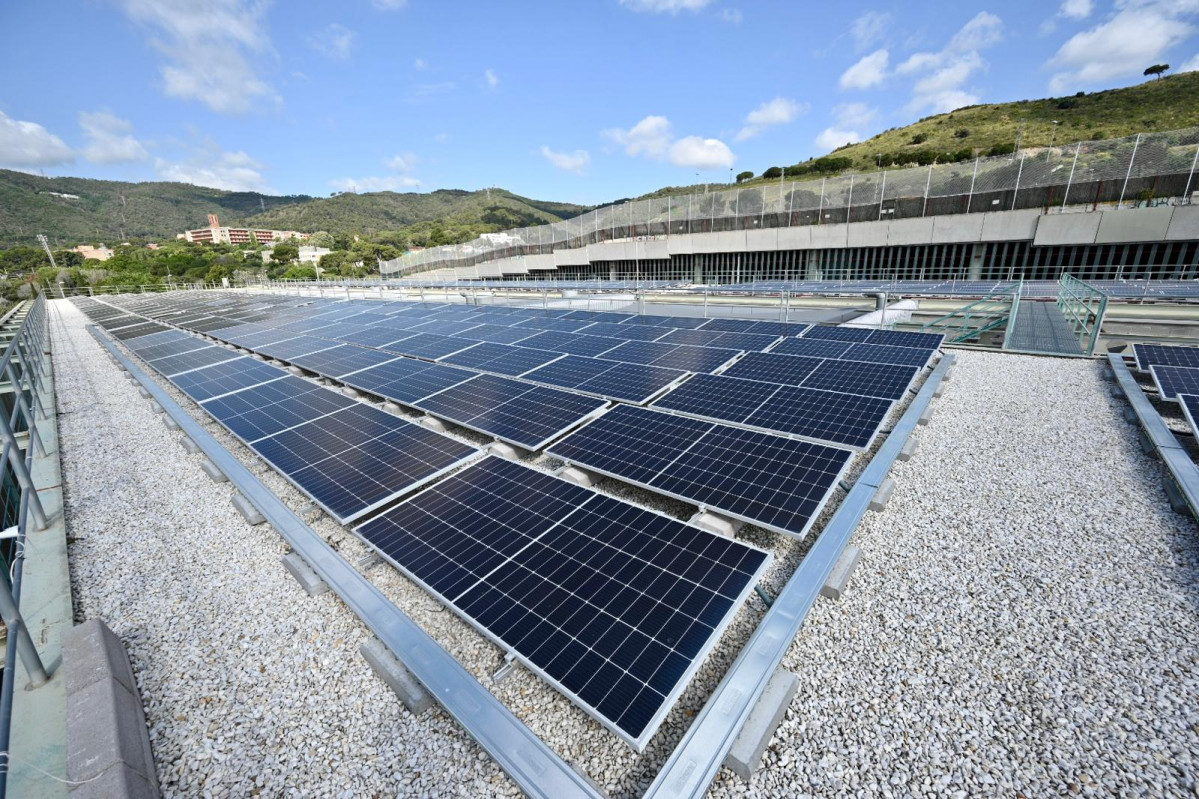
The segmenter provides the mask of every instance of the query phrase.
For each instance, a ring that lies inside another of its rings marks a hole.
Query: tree
[[[325,231],[317,231],[311,235],[307,242],[307,246],[322,247],[331,249],[335,249],[335,240],[332,234]]]
[[[780,177],[784,174],[782,168],[775,166],[769,168],[762,173],[762,177],[766,179],[775,179]]]
[[[736,182],[741,183],[754,177],[754,173],[751,171],[745,171],[736,175]]]
[[[1163,73],[1169,69],[1171,65],[1165,64],[1156,64],[1145,69],[1143,74],[1146,76],[1152,75],[1159,79]]]
[[[297,259],[299,255],[299,246],[294,240],[289,239],[275,244],[271,257],[274,262],[282,264],[291,262]]]
[[[232,278],[232,271],[230,267],[222,263],[217,263],[209,268],[204,278],[205,282],[220,283],[223,278]]]

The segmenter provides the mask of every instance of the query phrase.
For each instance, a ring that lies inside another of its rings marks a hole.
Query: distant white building
[[[306,264],[317,264],[322,256],[330,253],[332,249],[322,247],[305,245],[299,247],[299,262]]]

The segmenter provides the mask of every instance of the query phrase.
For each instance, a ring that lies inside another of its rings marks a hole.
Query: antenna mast
[[[58,268],[50,247],[47,238],[44,234],[37,234],[36,238],[46,253],[52,265],[56,270]]]

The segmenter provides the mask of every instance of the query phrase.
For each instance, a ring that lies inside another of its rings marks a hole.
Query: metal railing
[[[603,207],[564,221],[484,235],[469,242],[426,249],[380,264],[383,274],[420,272],[438,268],[469,267],[496,260],[551,253],[614,240],[637,242],[690,233],[750,230],[1023,209],[1064,212],[1071,206],[1110,204],[1117,208],[1171,201],[1189,202],[1199,164],[1199,127],[1116,139],[1065,144],[1055,147],[1025,149],[1013,154],[909,168],[883,169],[871,173],[762,184],[744,188],[644,199]]]
[[[16,508],[15,519],[5,519],[6,530],[14,544],[12,562],[0,557],[0,612],[8,632],[5,666],[0,684],[0,754],[0,797],[4,796],[7,787],[8,757],[17,657],[29,675],[31,688],[39,687],[49,681],[49,675],[20,613],[20,601],[24,544],[28,530],[43,530],[50,524],[31,476],[33,457],[47,455],[37,424],[55,410],[46,404],[45,387],[49,365],[44,357],[49,347],[46,325],[46,300],[40,293],[35,300],[25,303],[4,319],[8,323],[0,328],[0,337],[9,337],[0,360],[0,393],[6,413],[0,413],[0,470],[3,474],[4,508]]]
[[[997,286],[979,300],[964,306],[926,324],[920,329],[924,332],[945,333],[947,344],[960,343],[977,338],[983,334],[1001,328],[1010,330],[1018,311],[1022,288],[1022,282]]]
[[[1089,356],[1093,355],[1097,341],[1100,335],[1104,316],[1110,298],[1109,294],[1096,286],[1066,274],[1060,280],[1057,304],[1059,309],[1066,318],[1075,334],[1084,353]]]

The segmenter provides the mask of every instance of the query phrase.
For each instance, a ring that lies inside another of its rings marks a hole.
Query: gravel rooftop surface
[[[1041,795],[1060,793],[1194,795],[1199,746],[1199,532],[1189,518],[1172,513],[1160,487],[1161,467],[1142,453],[1095,363],[963,351],[912,460],[893,469],[897,488],[885,513],[867,515],[855,539],[864,557],[842,602],[818,601],[784,663],[800,676],[800,689],[751,786],[724,769],[712,785],[711,795]],[[269,525],[251,527],[232,509],[230,485],[211,482],[128,381],[85,330],[86,316],[67,303],[54,302],[51,314],[72,576],[78,619],[103,617],[130,650],[165,795],[486,796],[519,794],[493,761],[439,709],[414,719],[375,676],[356,650],[370,634],[331,593],[309,599],[277,562],[287,547]],[[538,735],[615,796],[637,796],[644,790],[760,618],[762,601],[751,597],[647,749],[640,756],[535,677],[521,669],[498,685],[490,679],[503,653],[387,565],[365,574],[455,656]],[[308,501],[182,395],[169,389],[183,406],[297,511]],[[777,591],[808,545],[748,527],[746,539],[777,554],[765,587]],[[367,548],[326,516],[312,525],[353,565]],[[627,486],[605,482],[600,489],[681,516],[689,508]]]

